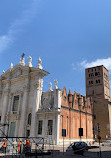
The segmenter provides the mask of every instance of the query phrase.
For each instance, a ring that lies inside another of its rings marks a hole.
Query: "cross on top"
[[[24,58],[25,54],[26,53],[22,53],[21,58],[22,56],[22,60]]]

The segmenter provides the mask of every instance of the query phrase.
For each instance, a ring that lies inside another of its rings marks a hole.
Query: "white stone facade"
[[[1,124],[9,124],[9,126],[0,127],[3,132],[0,132],[0,135],[4,137],[6,135],[10,137],[24,137],[28,136],[33,137],[38,137],[49,138],[46,140],[50,141],[54,141],[50,143],[53,143],[58,144],[59,138],[59,125],[60,118],[61,96],[61,90],[59,90],[57,86],[57,81],[56,84],[56,89],[52,90],[52,88],[49,89],[48,92],[42,92],[43,82],[43,77],[49,74],[49,73],[43,70],[41,64],[41,59],[39,59],[39,62],[37,68],[32,67],[31,60],[28,65],[26,67],[24,61],[26,60],[23,58],[24,59],[20,59],[20,63],[14,67],[13,66],[7,71],[1,75],[0,80],[0,112]]]

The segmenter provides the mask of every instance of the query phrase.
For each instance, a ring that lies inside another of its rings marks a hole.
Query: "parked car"
[[[74,142],[68,146],[66,150],[66,152],[73,150],[72,146],[74,145]]]
[[[87,143],[83,142],[75,142],[73,146],[72,147],[74,151],[84,149],[82,150],[87,150],[88,148],[88,147]]]
[[[66,152],[72,150],[75,152],[79,150],[88,150],[88,146],[86,142],[74,142],[68,146],[66,150]]]
[[[106,141],[102,143],[102,146],[111,146],[111,140],[106,140]]]

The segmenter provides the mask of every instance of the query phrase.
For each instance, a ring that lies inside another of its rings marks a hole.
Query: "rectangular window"
[[[39,121],[38,130],[38,134],[41,135],[42,135],[42,128],[43,120],[41,120]]]
[[[53,120],[48,120],[48,135],[52,135],[53,125]]]
[[[9,135],[10,137],[14,137],[15,133],[15,127],[16,123],[15,122],[11,122],[10,126],[10,130]]]
[[[18,96],[14,96],[13,105],[12,110],[13,112],[17,112],[18,110],[19,98],[19,94]]]

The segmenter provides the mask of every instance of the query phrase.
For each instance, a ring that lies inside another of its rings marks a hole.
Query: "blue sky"
[[[49,0],[6,0],[0,0],[0,62],[0,76],[4,68],[5,72],[10,66],[11,61],[15,65],[19,63],[19,59],[24,51],[27,65],[28,61],[27,56],[32,56],[33,64],[34,68],[38,63],[38,58],[41,57],[42,61],[43,68],[51,74],[44,78],[44,85],[43,89],[44,91],[48,90],[48,83],[51,82],[54,89],[54,79],[58,79],[58,87],[62,89],[65,85],[68,93],[70,87],[72,92],[76,91],[85,94],[85,68],[88,67],[104,64],[111,73],[111,0]]]

